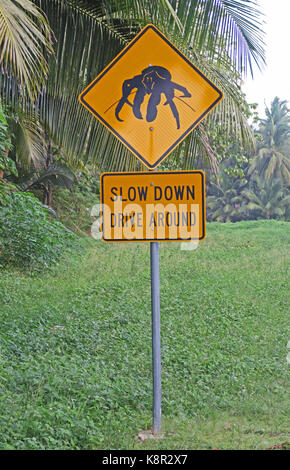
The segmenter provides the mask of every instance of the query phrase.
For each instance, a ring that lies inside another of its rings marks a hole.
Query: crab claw
[[[131,93],[133,88],[134,88],[134,82],[131,78],[130,80],[125,80],[122,86],[122,96],[115,110],[115,115],[118,121],[124,122],[123,121],[119,116],[119,114],[125,103],[132,107],[133,105],[129,102],[128,97]]]
[[[122,98],[119,102],[117,106],[116,107],[115,111],[115,115],[118,121],[123,122],[123,119],[120,118],[119,115],[120,112],[126,102],[126,100]]]
[[[191,93],[190,93],[186,90],[183,95],[179,96],[182,98],[182,97],[186,97],[190,98],[192,96]]]
[[[181,98],[184,97],[190,98],[192,96],[190,92],[184,87],[176,83],[172,82],[172,84],[173,88],[174,88],[182,92],[184,94],[180,96]]]

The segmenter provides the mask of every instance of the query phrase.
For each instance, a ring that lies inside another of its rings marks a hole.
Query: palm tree
[[[49,57],[49,73],[47,81],[34,105],[29,107],[41,125],[46,140],[52,140],[66,155],[72,165],[80,159],[97,164],[100,169],[133,169],[140,168],[139,162],[100,124],[79,105],[76,97],[145,24],[153,23],[160,29],[218,86],[223,89],[225,96],[223,103],[177,148],[174,156],[184,154],[183,163],[184,167],[192,167],[197,154],[207,158],[215,169],[216,161],[210,145],[207,127],[210,122],[225,124],[228,132],[238,134],[244,143],[250,144],[253,140],[244,112],[244,102],[241,97],[240,86],[241,74],[252,69],[252,61],[261,65],[264,61],[261,17],[254,0],[193,0],[176,2],[171,0],[33,0],[33,4],[41,9],[47,17],[55,38],[55,57]],[[2,70],[1,96],[11,100],[11,80]]]
[[[251,214],[255,214],[259,217],[265,219],[280,218],[284,217],[287,211],[289,214],[290,195],[285,193],[285,190],[281,184],[281,180],[277,178],[272,179],[265,182],[261,177],[257,176],[251,184],[252,189],[246,189],[241,193],[245,200],[245,206]]]
[[[280,178],[284,184],[289,184],[290,179],[290,111],[287,106],[287,102],[276,97],[271,104],[271,108],[266,107],[266,119],[261,120],[258,132],[261,138],[261,142],[257,154],[253,159],[252,163],[249,169],[249,174],[252,175],[256,174],[261,175],[267,180],[274,178]]]
[[[214,194],[207,197],[207,213],[209,221],[226,222],[234,222],[242,219],[245,211],[244,209],[243,200],[241,193],[246,184],[239,178],[234,179],[224,171],[222,171],[220,177],[219,184],[211,183],[210,188],[210,192]]]

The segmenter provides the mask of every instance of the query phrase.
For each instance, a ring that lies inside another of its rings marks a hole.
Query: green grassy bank
[[[161,244],[160,253],[163,414],[163,439],[140,442],[137,437],[139,432],[151,428],[152,391],[151,366],[150,265],[148,244],[106,244],[92,240],[84,240],[82,250],[50,271],[33,277],[14,271],[0,271],[0,449],[202,449],[207,448],[264,449],[290,441],[286,368],[288,349],[287,315],[289,308],[289,286],[287,282],[290,232],[288,223],[273,221],[255,221],[232,224],[208,224],[207,237],[194,251],[181,251],[179,243]]]

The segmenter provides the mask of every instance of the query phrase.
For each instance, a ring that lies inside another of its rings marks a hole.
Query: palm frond
[[[38,188],[45,184],[50,183],[56,186],[67,189],[71,189],[75,181],[75,177],[73,172],[69,168],[59,165],[52,165],[44,171],[43,170],[39,176],[34,173],[32,176],[25,181],[22,181],[21,185],[22,189],[26,191],[33,187]]]
[[[43,130],[34,113],[28,110],[27,111],[19,110],[15,116],[9,119],[9,125],[13,136],[12,140],[14,157],[19,166],[27,170],[32,166],[38,171],[42,166],[45,154],[45,143]]]
[[[36,97],[36,95],[47,76],[48,69],[48,65],[43,52],[44,47],[47,51],[52,52],[50,36],[50,29],[47,20],[34,3],[28,0],[0,0],[0,69],[2,74],[10,76],[11,74],[15,77],[22,88],[25,87],[32,99]]]
[[[232,63],[240,73],[247,74],[248,67],[252,73],[252,64],[253,60],[260,68],[265,62],[263,23],[263,16],[255,0],[208,0],[204,1],[198,0],[183,1],[169,0],[156,1],[144,0],[113,0],[105,3],[110,4],[115,18],[131,20],[131,26],[137,23],[141,27],[150,21],[169,35],[171,40],[184,50],[191,48],[194,51],[199,51],[206,57],[216,61],[223,60],[223,56],[229,56]]]

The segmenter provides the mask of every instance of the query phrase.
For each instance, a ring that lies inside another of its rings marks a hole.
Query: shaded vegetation
[[[13,192],[9,197],[5,203],[0,208],[0,267],[14,266],[30,270],[32,269],[41,270],[58,261],[64,250],[76,243],[77,237],[63,225],[59,222],[54,220],[49,220],[49,213],[42,205],[32,194],[27,193]]]

